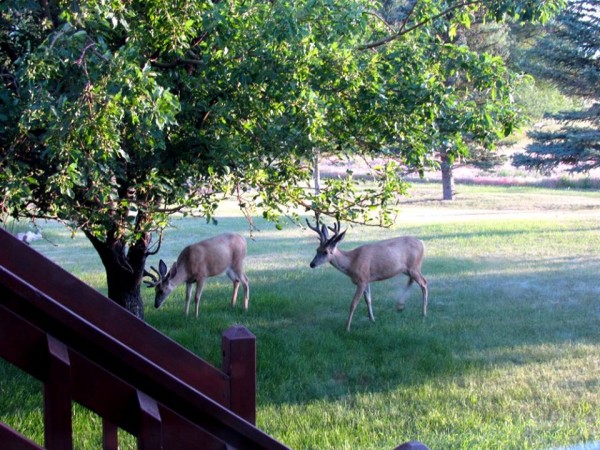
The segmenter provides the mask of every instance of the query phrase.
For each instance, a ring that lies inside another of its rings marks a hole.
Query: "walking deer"
[[[320,243],[310,267],[315,268],[328,262],[350,278],[357,288],[351,303],[346,326],[346,331],[350,330],[353,315],[359,301],[363,295],[368,308],[368,314],[371,321],[375,321],[372,309],[370,283],[376,281],[385,280],[403,273],[409,277],[408,283],[397,301],[397,310],[403,310],[410,286],[416,281],[421,288],[423,299],[423,316],[426,316],[428,297],[427,282],[420,271],[424,254],[424,246],[423,242],[413,237],[400,237],[363,245],[349,251],[340,250],[337,245],[344,239],[347,229],[340,233],[340,226],[339,221],[330,229],[333,233],[333,237],[329,237],[328,228],[323,224],[320,229],[318,223],[313,227],[307,219],[307,226],[319,235]]]
[[[144,275],[149,277],[151,281],[145,281],[147,287],[155,289],[155,307],[159,308],[175,288],[185,282],[186,286],[185,314],[189,316],[189,306],[193,284],[196,283],[195,298],[195,316],[198,317],[199,303],[206,278],[216,276],[225,272],[233,283],[232,306],[235,306],[240,282],[244,291],[244,309],[248,310],[249,296],[249,286],[248,279],[243,270],[243,262],[246,255],[246,241],[242,236],[232,233],[225,233],[188,246],[184,248],[169,271],[164,261],[160,259],[158,271],[153,267],[151,267],[157,276],[144,270]]]

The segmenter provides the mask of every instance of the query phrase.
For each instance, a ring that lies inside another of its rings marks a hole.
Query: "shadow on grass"
[[[338,399],[354,393],[380,393],[399,386],[419,385],[437,379],[444,380],[486,368],[551,360],[558,357],[564,345],[597,344],[597,329],[600,312],[596,299],[600,293],[594,282],[600,260],[582,261],[568,258],[519,262],[499,258],[483,266],[469,259],[451,258],[432,258],[428,260],[430,293],[429,314],[424,320],[421,316],[421,297],[419,288],[413,288],[405,312],[395,311],[395,292],[406,284],[405,277],[373,284],[373,301],[376,323],[368,321],[364,301],[359,304],[349,333],[345,331],[345,323],[354,287],[348,278],[329,266],[313,270],[299,264],[283,278],[281,269],[248,269],[251,286],[250,310],[246,312],[239,306],[233,309],[229,306],[230,282],[223,277],[213,279],[206,287],[198,319],[183,317],[183,288],[171,298],[165,309],[148,312],[149,322],[215,365],[220,366],[220,332],[234,324],[242,324],[257,336],[259,401],[271,404],[306,403],[322,399]],[[524,264],[532,265],[525,272]]]

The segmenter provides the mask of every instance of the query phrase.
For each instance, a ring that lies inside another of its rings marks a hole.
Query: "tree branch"
[[[151,61],[152,65],[156,67],[166,69],[173,68],[177,66],[184,66],[189,65],[198,66],[204,63],[199,60],[193,59],[181,58],[177,58],[172,61],[168,62]]]
[[[413,12],[418,2],[415,3],[405,19],[400,29],[393,34],[381,40],[365,44],[358,47],[358,50],[366,50],[376,48],[382,46],[407,34],[414,30],[424,26],[424,25],[448,14],[457,9],[464,7],[483,3],[483,0],[475,0],[471,1],[466,1],[452,6],[440,13],[416,24],[409,28],[405,28],[408,19]]]
[[[159,240],[155,247],[157,247],[153,250],[150,250],[150,244],[146,253],[146,256],[150,256],[154,255],[158,253],[161,247],[163,238],[163,234],[162,230],[160,230],[159,235]]]
[[[371,15],[375,17],[381,21],[392,33],[397,33],[397,31],[387,22],[385,18],[375,11],[365,11],[364,14]]]

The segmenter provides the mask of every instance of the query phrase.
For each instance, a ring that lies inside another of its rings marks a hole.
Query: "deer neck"
[[[170,283],[173,287],[174,288],[184,283],[185,282],[186,283],[193,280],[189,280],[188,272],[187,271],[185,265],[178,265],[177,273],[176,273],[174,277],[171,278]]]
[[[332,259],[330,260],[330,264],[340,271],[345,274],[350,274],[351,260],[349,252],[344,251],[337,248],[335,248],[332,254]]]

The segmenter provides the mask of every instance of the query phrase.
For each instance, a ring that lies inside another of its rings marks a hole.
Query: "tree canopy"
[[[51,218],[83,231],[96,248],[107,270],[109,296],[140,316],[144,313],[138,291],[146,258],[152,250],[151,237],[166,226],[171,213],[196,210],[211,218],[222,198],[233,196],[244,211],[256,207],[270,220],[301,209],[348,220],[390,221],[398,198],[406,189],[392,162],[381,166],[373,185],[360,189],[352,178],[327,180],[318,194],[307,189],[312,175],[311,160],[315,150],[343,155],[388,156],[419,169],[429,163],[438,123],[484,121],[478,132],[496,134],[498,122],[507,127],[512,119],[498,121],[479,107],[475,97],[505,95],[497,71],[503,70],[496,59],[474,54],[449,43],[436,47],[439,57],[432,59],[432,27],[444,27],[451,35],[459,24],[467,25],[477,11],[494,20],[510,16],[526,20],[552,14],[561,1],[445,2],[426,0],[393,3],[404,16],[392,26],[365,0],[250,1],[246,0],[173,2],[162,0],[121,2],[116,0],[56,1],[8,0],[0,5],[0,59],[2,66],[0,92],[0,208],[1,217]],[[444,82],[458,70],[481,90],[467,96],[470,114],[459,114],[454,92]],[[461,135],[448,133],[459,144]]]

